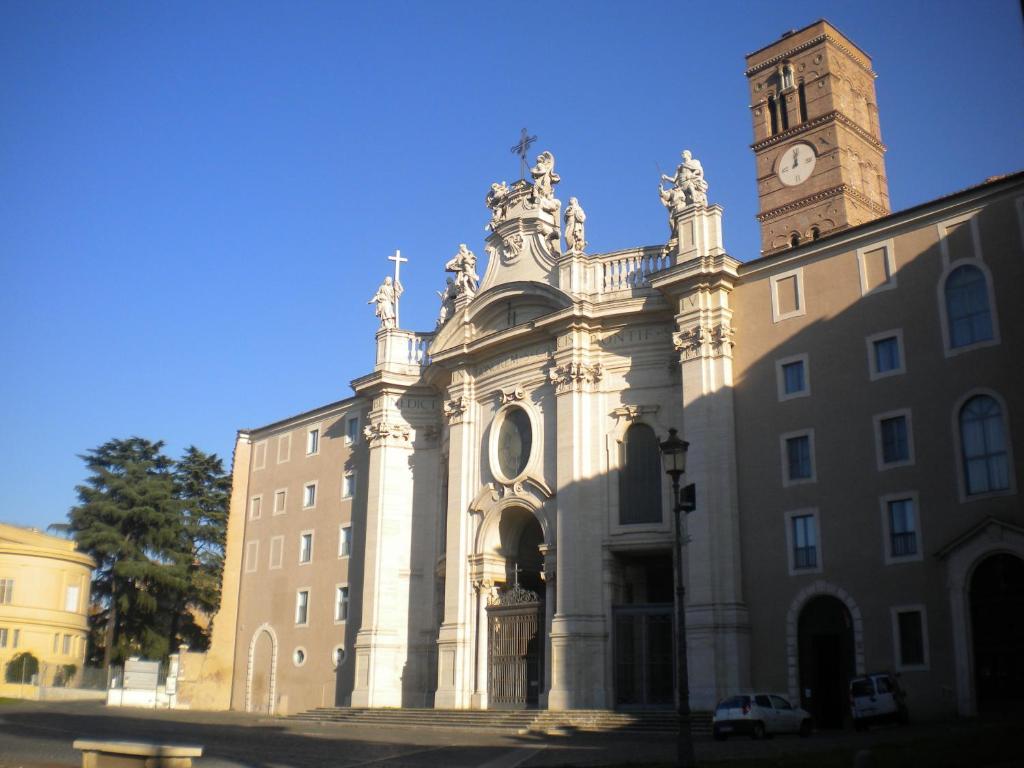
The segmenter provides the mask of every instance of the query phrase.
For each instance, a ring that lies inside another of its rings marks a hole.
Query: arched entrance
[[[798,650],[800,704],[812,714],[818,728],[841,728],[847,715],[848,683],[855,670],[853,623],[848,609],[842,601],[830,595],[820,595],[810,599],[801,610],[798,622]]]
[[[1024,660],[1020,651],[1024,646],[1024,560],[1012,554],[1002,553],[988,556],[976,567],[971,578],[969,592],[976,696],[979,711],[1024,707]]]
[[[255,631],[250,647],[248,676],[248,689],[246,711],[272,714],[275,696],[276,678],[276,658],[277,654],[276,639],[268,627],[264,626]]]
[[[500,709],[534,708],[538,706],[544,679],[545,617],[543,597],[543,558],[540,548],[544,540],[542,528],[532,513],[522,508],[504,509],[499,524],[501,550],[505,556],[505,583],[498,588],[498,594],[487,607],[488,623],[488,700],[490,708]]]

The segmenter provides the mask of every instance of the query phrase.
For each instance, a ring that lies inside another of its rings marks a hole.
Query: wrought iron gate
[[[488,621],[488,696],[490,709],[521,709],[537,707],[544,676],[543,656],[544,604],[537,593],[517,585],[503,593],[487,607]]]

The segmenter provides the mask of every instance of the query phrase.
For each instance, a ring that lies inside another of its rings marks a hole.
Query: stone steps
[[[291,716],[290,720],[371,726],[438,727],[479,729],[506,729],[547,733],[587,732],[592,733],[624,731],[628,732],[673,733],[676,728],[676,715],[670,711],[627,712],[606,710],[449,710],[418,708],[378,709],[335,707],[321,707]],[[711,713],[699,712],[691,715],[691,730],[696,737],[710,735]]]

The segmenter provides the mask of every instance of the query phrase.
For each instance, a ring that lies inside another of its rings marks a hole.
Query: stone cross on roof
[[[527,163],[526,157],[530,146],[537,140],[537,136],[529,136],[525,126],[521,131],[520,141],[509,150],[514,154],[517,154],[520,158],[520,177],[526,179]]]

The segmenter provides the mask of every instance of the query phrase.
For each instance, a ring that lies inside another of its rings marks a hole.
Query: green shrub
[[[28,682],[32,679],[33,675],[37,675],[39,671],[39,662],[37,658],[28,651],[16,654],[7,665],[5,678],[8,683],[17,683]]]

